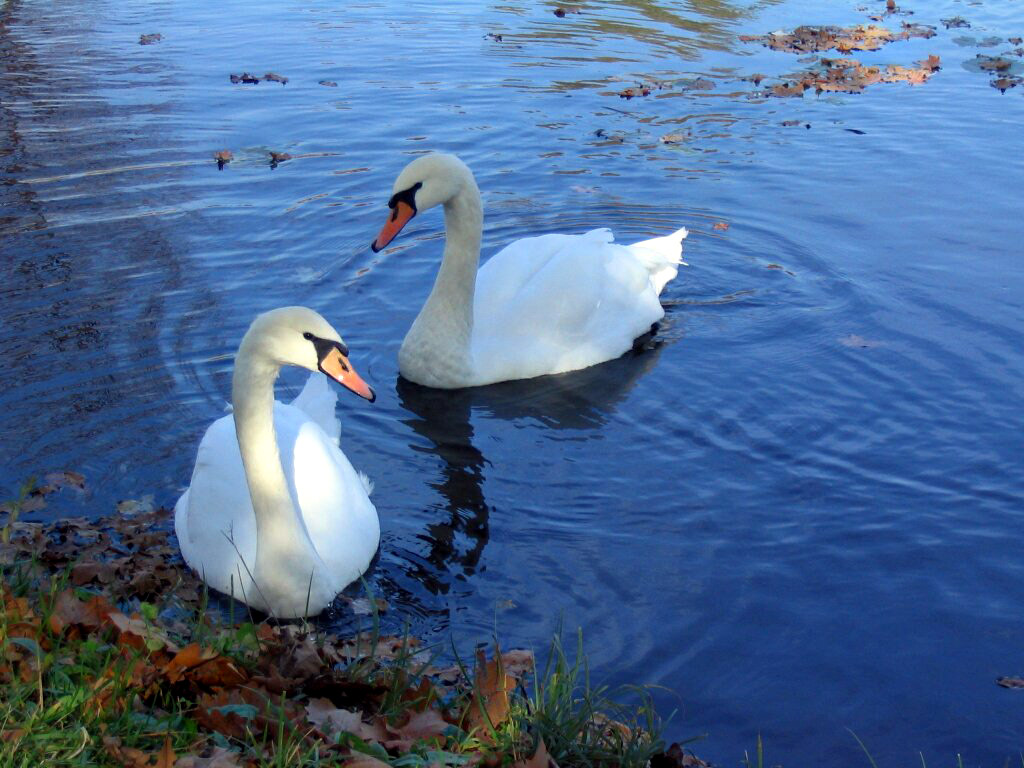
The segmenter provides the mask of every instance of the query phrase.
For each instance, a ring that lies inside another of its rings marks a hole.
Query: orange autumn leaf
[[[166,735],[164,743],[159,753],[157,753],[154,768],[175,768],[177,757],[172,747],[170,737]]]
[[[481,729],[485,732],[493,727],[497,727],[506,720],[509,714],[509,692],[515,687],[515,680],[500,667],[500,652],[496,654],[497,658],[488,661],[484,649],[478,649],[474,693],[467,710],[466,727],[469,731]]]

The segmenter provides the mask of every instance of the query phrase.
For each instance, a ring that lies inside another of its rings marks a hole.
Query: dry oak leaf
[[[120,737],[105,735],[102,740],[104,751],[114,760],[120,763],[125,768],[152,768],[149,755],[136,748],[123,746]]]
[[[44,479],[46,484],[55,488],[69,487],[81,490],[85,490],[85,478],[82,474],[71,471],[60,471],[46,474]]]
[[[49,618],[50,629],[56,634],[62,634],[70,627],[79,627],[87,633],[97,631],[108,618],[112,614],[116,612],[114,606],[101,596],[96,596],[85,602],[80,600],[71,589],[66,589],[58,595]]]
[[[165,740],[163,746],[156,756],[155,768],[174,768],[177,757],[172,747],[170,737],[165,735]]]
[[[1012,689],[1024,689],[1024,678],[1016,677],[1004,677],[1006,676],[995,679],[997,684],[1002,687]]]
[[[137,614],[129,617],[119,611],[113,611],[107,616],[107,620],[116,628],[119,634],[119,642],[131,646],[152,651],[159,650],[166,650],[176,654],[179,649],[167,635],[164,631],[148,623]]]
[[[229,686],[238,685],[246,681],[246,676],[232,661],[210,648],[202,648],[196,643],[192,643],[179,651],[163,668],[162,672],[171,683],[176,683],[185,678],[197,683],[210,686]]]
[[[449,726],[439,711],[435,709],[428,709],[424,711],[412,713],[405,725],[397,728],[388,728],[397,738],[387,740],[382,744],[388,749],[396,749],[402,752],[408,752],[415,742],[421,741],[436,742],[442,740],[442,735]]]
[[[363,723],[361,713],[357,711],[338,708],[329,699],[321,697],[312,699],[305,706],[307,719],[323,733],[328,736],[332,736],[340,732],[352,733],[364,741],[382,741],[387,737],[383,729]]]
[[[467,706],[466,717],[466,731],[481,729],[486,733],[491,727],[497,727],[507,719],[509,712],[509,693],[516,685],[515,680],[502,669],[498,660],[494,659],[488,661],[484,650],[478,648],[476,672],[474,684],[474,694]],[[496,655],[500,658],[500,652]]]

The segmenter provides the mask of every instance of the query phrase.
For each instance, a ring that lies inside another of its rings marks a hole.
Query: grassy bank
[[[483,765],[522,768],[605,766],[668,768],[704,764],[675,744],[667,748],[660,739],[660,722],[645,690],[613,691],[591,685],[581,643],[575,640],[570,654],[556,637],[539,669],[530,651],[501,651],[495,643],[479,648],[474,659],[460,659],[451,649],[423,648],[414,636],[383,636],[373,600],[364,631],[343,639],[302,623],[279,623],[210,612],[204,588],[180,562],[170,531],[170,511],[121,509],[118,514],[99,521],[65,520],[45,525],[19,522],[18,515],[32,505],[33,492],[27,490],[20,501],[6,506],[0,546],[0,691],[0,765],[196,767],[343,765],[358,768]],[[618,704],[620,693],[633,703]]]

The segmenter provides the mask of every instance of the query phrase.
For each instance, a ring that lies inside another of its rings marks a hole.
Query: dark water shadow
[[[473,415],[510,422],[531,422],[557,430],[594,431],[605,425],[616,407],[643,376],[655,366],[664,342],[649,334],[638,340],[632,351],[616,359],[580,371],[460,390],[444,390],[425,387],[399,377],[395,385],[400,405],[409,415],[400,420],[428,442],[409,443],[412,451],[433,453],[441,462],[440,476],[428,484],[442,495],[445,518],[432,523],[417,537],[428,546],[423,562],[413,565],[408,574],[434,594],[447,592],[451,577],[469,576],[476,571],[490,536],[490,513],[492,508],[483,492],[485,473],[502,472],[486,458],[474,438]]]

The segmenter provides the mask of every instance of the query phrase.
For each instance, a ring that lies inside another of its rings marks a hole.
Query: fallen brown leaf
[[[157,753],[154,768],[174,768],[177,757],[172,747],[170,737],[166,735],[164,743],[159,753]]]
[[[968,21],[959,16],[955,16],[947,19],[940,19],[940,21],[947,29],[954,28],[968,28],[972,25]]]
[[[84,475],[77,472],[69,471],[62,471],[45,474],[45,483],[56,488],[69,487],[79,490],[85,490],[85,485],[86,481]]]
[[[725,221],[718,221],[713,224],[713,230],[724,231],[729,228],[729,223]]]
[[[325,698],[312,698],[306,705],[306,718],[323,733],[329,737],[333,736],[340,732],[352,733],[364,741],[380,740],[377,736],[386,735],[371,726],[363,723],[361,713],[357,711],[338,708],[329,700]]]
[[[465,714],[467,731],[482,730],[485,734],[492,727],[497,727],[505,721],[509,714],[509,692],[515,688],[515,680],[502,669],[499,661],[500,653],[496,654],[498,658],[487,660],[485,650],[477,649],[476,660],[477,661],[473,696],[469,703]]]
[[[1010,689],[1024,689],[1024,678],[1018,677],[998,677],[996,682],[999,686]]]
[[[393,736],[382,743],[385,748],[402,752],[408,752],[416,742],[441,742],[444,731],[450,726],[437,709],[428,709],[421,712],[413,712],[403,726],[396,728],[388,727],[388,731]]]

